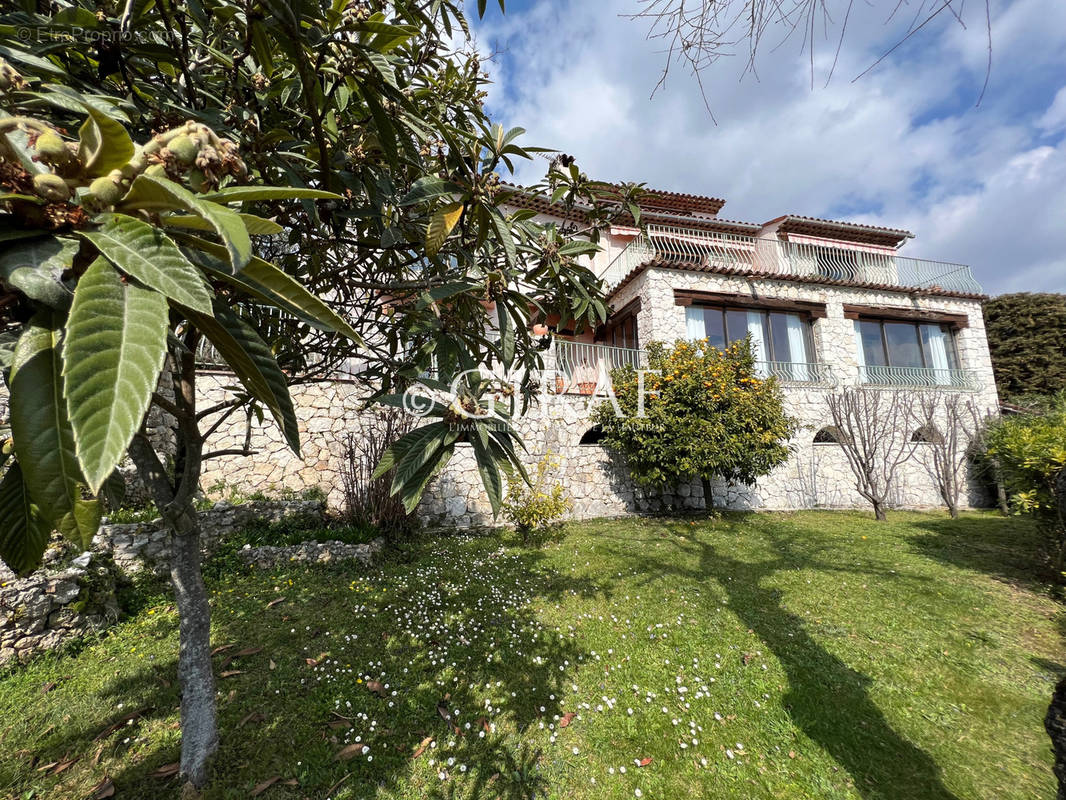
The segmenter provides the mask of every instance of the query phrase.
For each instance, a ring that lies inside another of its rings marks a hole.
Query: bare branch
[[[661,73],[652,90],[652,96],[665,87],[670,72],[677,65],[683,66],[695,78],[708,113],[714,119],[702,73],[723,58],[735,57],[742,49],[747,51],[742,76],[748,73],[758,77],[756,61],[766,35],[773,31],[780,33],[779,41],[770,48],[773,52],[798,34],[802,36],[800,53],[807,51],[812,90],[815,76],[815,50],[820,40],[829,38],[833,22],[829,0],[638,0],[640,9],[620,16],[647,24],[646,39],[663,44],[664,61]],[[852,81],[864,77],[946,10],[963,29],[962,0],[898,0],[883,24],[890,24],[905,6],[914,8],[914,16],[902,37]],[[847,0],[826,85],[830,82],[837,68],[854,7],[854,0]],[[988,63],[978,105],[985,94],[991,73],[991,21],[990,0],[985,0],[985,27],[988,39]]]

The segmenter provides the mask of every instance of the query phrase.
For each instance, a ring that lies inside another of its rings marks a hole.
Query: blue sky
[[[1062,0],[992,0],[993,69],[988,90],[977,107],[987,57],[983,2],[971,0],[963,5],[965,29],[945,13],[859,81],[852,80],[900,38],[902,20],[884,21],[897,0],[856,0],[843,50],[832,80],[825,86],[837,36],[832,24],[816,43],[813,91],[809,57],[798,38],[778,45],[780,33],[770,32],[758,60],[758,78],[742,76],[740,59],[723,59],[703,74],[716,125],[708,114],[694,80],[676,67],[664,89],[650,97],[663,64],[662,43],[646,40],[647,25],[620,16],[639,8],[639,0],[511,0],[505,15],[492,5],[474,33],[493,82],[487,104],[495,119],[527,129],[526,143],[557,148],[573,155],[587,174],[609,180],[645,181],[651,187],[726,198],[722,217],[761,222],[786,213],[862,220],[910,230],[917,235],[904,251],[912,256],[970,264],[988,292],[1066,291],[1066,2]],[[544,160],[522,166],[517,179],[531,182],[543,175]],[[846,0],[827,0],[841,17]]]

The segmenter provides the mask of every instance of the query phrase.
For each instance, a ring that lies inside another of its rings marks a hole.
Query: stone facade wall
[[[686,336],[684,307],[674,304],[674,288],[825,302],[828,316],[815,322],[813,330],[817,359],[832,366],[839,385],[856,383],[858,366],[853,321],[844,317],[844,303],[926,309],[969,316],[969,326],[959,331],[956,342],[962,367],[974,371],[981,390],[966,393],[982,411],[997,413],[998,403],[979,301],[973,300],[747,278],[665,269],[649,269],[625,286],[613,300],[617,308],[638,297],[642,300],[638,320],[640,341],[672,341]],[[365,389],[352,382],[331,382],[293,387],[293,399],[304,440],[300,459],[287,450],[272,420],[251,421],[250,443],[255,457],[229,456],[206,464],[203,485],[210,491],[213,485],[265,491],[319,487],[326,492],[331,506],[339,507],[343,499],[340,476],[345,434],[367,423],[361,411]],[[563,462],[556,475],[574,498],[573,519],[620,515],[637,512],[703,507],[702,487],[696,482],[657,496],[642,492],[627,479],[624,468],[601,447],[578,444],[591,425],[589,397],[550,396],[548,406],[535,406],[515,423],[528,448],[527,465],[532,466],[548,451]],[[839,445],[813,444],[814,433],[831,423],[826,398],[833,388],[796,386],[784,387],[786,410],[803,425],[792,442],[793,456],[754,487],[715,485],[715,505],[741,509],[793,509],[819,507],[866,507]],[[428,487],[418,513],[430,525],[480,526],[494,523],[470,449],[461,444],[448,466]],[[920,508],[941,505],[939,494],[921,461],[926,455],[920,446],[914,457],[899,470],[893,499],[896,506]],[[207,450],[241,447],[248,432],[246,419],[231,419],[209,439]],[[202,405],[224,399],[228,375],[204,378]],[[989,501],[976,483],[971,483],[967,504],[984,505]]]

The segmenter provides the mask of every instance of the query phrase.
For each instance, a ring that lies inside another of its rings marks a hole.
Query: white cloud
[[[823,88],[836,41],[820,43],[815,60],[815,90],[810,89],[809,63],[795,39],[759,56],[759,80],[739,77],[740,65],[723,59],[703,77],[718,126],[711,122],[692,78],[673,72],[666,89],[649,98],[662,66],[661,43],[645,41],[643,25],[617,16],[634,2],[596,3],[556,0],[519,13],[491,16],[476,32],[485,53],[498,44],[507,51],[488,67],[494,80],[489,107],[507,123],[528,128],[527,143],[552,146],[574,155],[586,173],[611,180],[643,180],[653,187],[727,198],[723,216],[760,222],[786,212],[862,219],[912,229],[919,238],[908,246],[909,254],[970,263],[988,291],[1066,290],[1066,142],[1053,140],[1066,129],[1066,4],[1058,0],[1016,0],[994,16],[994,70],[986,98],[974,108],[984,77],[983,13],[964,31],[948,20],[913,39],[858,82],[850,82],[898,39],[899,29],[883,27],[883,15],[858,2],[832,83]],[[536,180],[545,168],[540,160],[520,173],[521,180]]]

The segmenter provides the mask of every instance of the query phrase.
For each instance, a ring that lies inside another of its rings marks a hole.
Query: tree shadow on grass
[[[536,607],[574,595],[605,596],[604,584],[560,574],[545,566],[543,553],[502,551],[497,541],[441,540],[429,543],[405,563],[386,564],[379,572],[344,566],[288,569],[268,574],[226,575],[215,588],[228,587],[214,602],[213,646],[234,645],[215,656],[216,676],[224,669],[240,673],[218,681],[221,743],[206,798],[248,796],[256,783],[274,776],[300,779],[298,788],[279,783],[263,795],[268,798],[323,797],[340,780],[332,798],[360,797],[406,784],[415,765],[424,771],[433,757],[432,781],[415,790],[426,796],[528,798],[545,789],[543,756],[524,734],[561,716],[568,670],[586,657],[574,638],[540,623]],[[44,784],[33,770],[22,767],[14,787],[56,790],[79,769],[86,770],[97,748],[92,738],[131,710],[130,697],[150,709],[124,732],[117,730],[105,740],[109,748],[142,731],[140,726],[173,714],[178,701],[174,661],[165,659],[102,682],[95,699],[102,711],[57,728],[35,748],[39,763],[77,756],[82,764]],[[142,747],[139,758],[106,765],[121,797],[177,797],[177,781],[148,777],[152,770],[179,757],[175,744]],[[370,746],[369,753],[338,759],[341,748],[358,740]],[[261,649],[222,664],[233,653],[253,646]],[[57,660],[56,672],[78,668],[73,662]],[[371,679],[382,682],[384,689],[368,690]],[[436,747],[424,747],[416,762],[414,753],[430,739]],[[90,647],[79,658],[93,658]],[[269,606],[278,595],[286,601]]]
[[[963,516],[955,520],[948,518],[918,522],[912,526],[923,531],[922,535],[909,537],[908,541],[915,551],[926,557],[941,563],[987,574],[1001,581],[1039,592],[1046,591],[1054,577],[1050,569],[1047,552],[1048,540],[1031,520],[983,514]]]
[[[899,800],[906,797],[927,800],[959,800],[943,784],[939,767],[928,754],[897,733],[868,693],[873,679],[855,670],[827,650],[808,632],[804,619],[786,609],[782,591],[766,584],[777,574],[799,569],[840,570],[838,566],[805,556],[786,539],[764,527],[760,530],[774,556],[753,562],[735,558],[724,547],[717,547],[681,526],[674,527],[676,545],[686,557],[658,558],[650,553],[641,553],[642,568],[658,577],[672,575],[695,582],[716,581],[728,597],[730,610],[768,646],[785,670],[790,687],[782,701],[795,725],[833,757],[851,775],[857,792],[868,800]],[[883,574],[876,570],[854,569],[847,571]],[[696,567],[684,566],[695,559]]]

